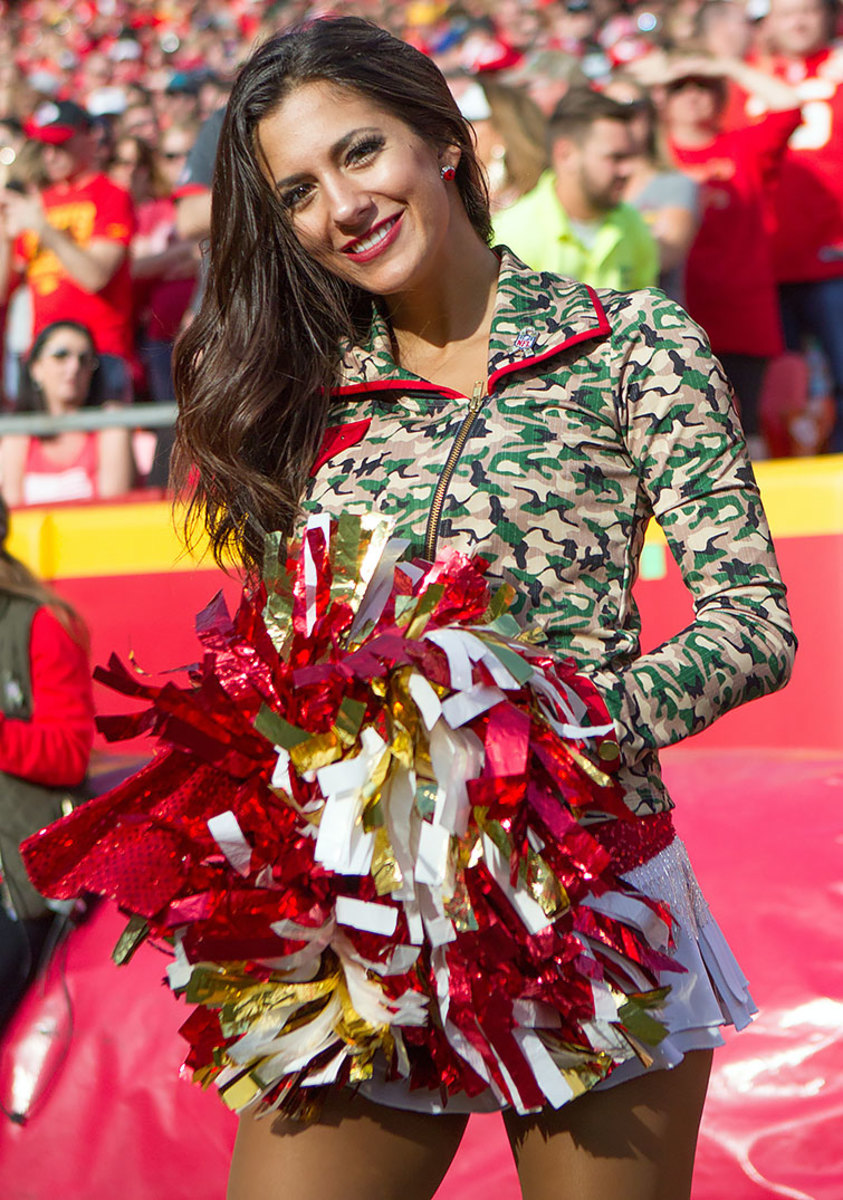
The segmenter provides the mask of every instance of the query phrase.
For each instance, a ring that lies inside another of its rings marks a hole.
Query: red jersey
[[[770,241],[765,228],[765,189],[778,168],[790,135],[800,122],[799,109],[769,114],[765,119],[747,127],[718,134],[706,145],[694,148],[669,146],[678,165],[701,185],[701,223],[688,257],[686,269],[686,306],[689,313],[707,332],[715,352],[772,356],[781,352],[783,345]]]
[[[114,354],[130,360],[134,350],[132,289],[128,254],[104,289],[94,293],[85,290],[71,278],[55,253],[42,246],[34,233],[27,231],[18,239],[17,251],[24,264],[33,299],[33,336],[56,319],[72,319],[90,327],[98,353]],[[72,181],[46,187],[41,194],[48,222],[68,235],[83,248],[95,239],[107,239],[128,247],[134,231],[134,210],[130,195],[102,174],[87,177],[79,185]]]
[[[132,281],[137,325],[146,337],[158,341],[174,342],[196,287],[196,272],[189,277],[173,279],[158,277],[137,278]],[[176,236],[175,225],[175,203],[171,197],[148,200],[137,207],[137,233],[134,244],[135,252],[152,255],[162,253],[169,247]]]
[[[774,200],[775,229],[773,239],[774,271],[779,282],[805,282],[843,275],[843,86],[828,68],[832,55],[840,63],[840,52],[827,49],[803,59],[774,58],[761,64],[794,87],[802,103],[803,123],[792,136],[782,166]],[[747,106],[748,115],[754,115],[756,102],[751,98]]]

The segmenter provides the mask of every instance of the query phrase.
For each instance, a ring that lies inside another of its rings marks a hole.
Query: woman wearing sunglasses
[[[3,496],[10,506],[112,498],[127,492],[131,486],[134,472],[129,429],[110,428],[92,432],[65,429],[50,436],[7,435],[0,444],[0,464]],[[50,323],[37,335],[24,366],[18,405],[19,412],[41,412],[59,416],[103,403],[99,364],[89,328],[70,320]]]

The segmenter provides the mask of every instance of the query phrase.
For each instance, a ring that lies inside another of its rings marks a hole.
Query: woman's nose
[[[373,205],[371,194],[346,178],[340,178],[327,185],[326,190],[331,218],[338,227],[355,229],[369,213]]]

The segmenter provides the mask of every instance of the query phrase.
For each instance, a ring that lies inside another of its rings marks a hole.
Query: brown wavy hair
[[[247,62],[234,85],[222,126],[213,183],[208,279],[200,311],[177,345],[174,361],[175,387],[180,409],[173,463],[173,485],[187,498],[186,535],[190,542],[201,524],[209,536],[214,556],[222,565],[233,550],[252,574],[260,566],[266,530],[292,531],[306,482],[328,421],[331,389],[337,382],[342,342],[357,339],[370,324],[374,298],[321,268],[299,245],[285,209],[264,174],[256,129],[297,86],[321,81],[362,94],[438,148],[454,144],[462,151],[455,180],[472,225],[485,243],[491,239],[488,194],[471,133],[437,67],[424,54],[360,17],[321,19],[267,41]]]
[[[6,546],[9,529],[9,510],[4,499],[0,495],[0,593],[29,600],[39,606],[49,608],[71,636],[87,653],[89,649],[89,637],[86,625],[71,604],[40,580],[24,563],[9,552]]]

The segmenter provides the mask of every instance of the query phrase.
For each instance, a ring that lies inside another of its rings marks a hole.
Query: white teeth
[[[375,232],[362,239],[353,243],[348,249],[348,253],[355,254],[364,252],[371,248],[383,240],[393,227],[398,217],[392,219],[386,224],[382,226]]]

